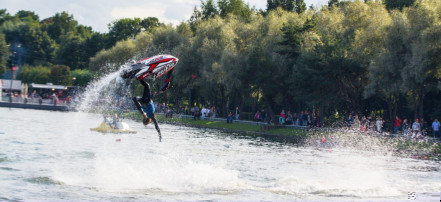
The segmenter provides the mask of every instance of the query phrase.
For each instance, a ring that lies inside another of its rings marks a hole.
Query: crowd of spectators
[[[289,109],[286,113],[285,110],[282,110],[278,117],[278,123],[283,125],[304,126],[318,126],[319,124],[318,117],[314,114],[316,113],[311,113],[305,110],[298,113],[292,113]],[[266,109],[261,109],[263,110],[258,110],[255,114],[253,120],[259,122],[263,122],[268,123],[273,122],[265,110]]]
[[[414,119],[412,123],[406,119],[402,120],[398,115],[393,122],[393,127],[392,134],[401,135],[412,138],[420,138],[433,136],[435,138],[440,137],[440,123],[436,117],[430,126],[424,118],[418,119],[419,118]],[[376,117],[376,121],[370,116],[363,116],[360,120],[357,114],[354,116],[350,115],[346,118],[346,125],[348,128],[358,130],[363,133],[368,133],[372,132],[383,133],[384,122],[381,117]]]
[[[30,93],[27,95],[17,92],[13,92],[12,95],[9,93],[3,93],[2,98],[3,96],[3,102],[6,98],[9,102],[18,103],[23,103],[28,104],[32,103],[45,104],[52,104],[56,106],[57,105],[61,103],[61,104],[65,104],[69,105],[73,103],[80,103],[79,96],[74,96],[73,98],[70,96],[61,97],[56,93],[55,92],[51,93],[47,93],[39,94],[35,92]]]

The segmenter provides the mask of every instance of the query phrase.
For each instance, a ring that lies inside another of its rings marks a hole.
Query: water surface
[[[129,135],[110,134],[106,135],[88,130],[99,125],[102,120],[101,115],[81,112],[61,112],[0,108],[0,199],[13,200],[267,200],[304,200],[325,201],[356,200],[385,200],[406,201],[408,192],[417,192],[417,198],[425,200],[439,200],[441,188],[440,162],[398,157],[381,153],[343,148],[326,148],[303,146],[273,142],[260,138],[255,138],[224,133],[216,130],[207,130],[164,124],[160,125],[163,135],[163,142],[159,143],[156,131],[153,126],[144,127],[140,122],[125,120],[138,133]]]

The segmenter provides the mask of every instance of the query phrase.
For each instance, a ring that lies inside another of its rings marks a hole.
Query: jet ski
[[[118,123],[115,128],[103,121],[99,127],[90,129],[91,131],[95,131],[103,133],[110,133],[129,134],[134,134],[137,132],[135,131],[130,129],[127,123],[122,122],[118,122]]]

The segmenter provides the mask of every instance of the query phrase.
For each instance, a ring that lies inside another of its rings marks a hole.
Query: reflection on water
[[[257,137],[223,133],[216,130],[209,130],[162,124],[163,142],[158,143],[156,130],[151,126],[145,128],[139,122],[125,121],[139,133],[130,135],[112,134],[104,135],[88,130],[101,124],[102,115],[77,112],[72,113],[0,108],[0,132],[5,133],[0,135],[0,199],[11,200],[194,200],[351,200],[359,199],[378,200],[407,200],[407,192],[418,192],[423,199],[438,200],[437,194],[441,189],[440,162],[398,157],[385,151],[377,152],[373,149],[358,149],[353,147],[319,147],[313,144],[297,144],[282,140],[275,141],[269,137]]]

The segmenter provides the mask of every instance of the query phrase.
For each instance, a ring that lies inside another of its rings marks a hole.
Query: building
[[[23,88],[21,80],[12,80],[12,87],[11,84],[11,80],[1,79],[0,80],[0,100],[6,99],[10,96],[9,94],[11,91],[11,89],[13,93],[21,94]]]

